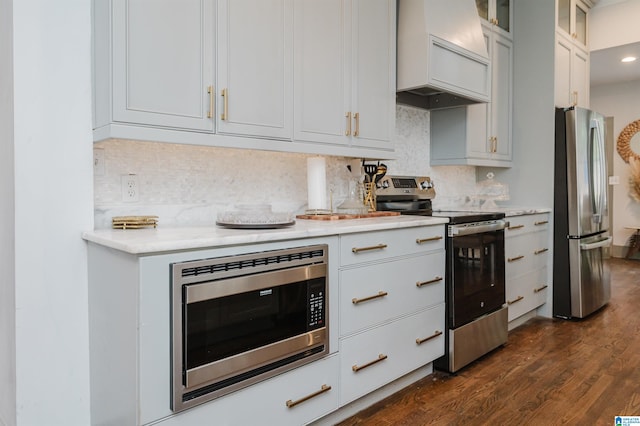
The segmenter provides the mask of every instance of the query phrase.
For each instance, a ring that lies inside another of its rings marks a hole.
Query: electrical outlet
[[[139,202],[139,185],[138,176],[134,174],[121,175],[122,201],[127,202]]]
[[[105,156],[103,148],[93,148],[93,168],[94,176],[101,176],[105,175]]]

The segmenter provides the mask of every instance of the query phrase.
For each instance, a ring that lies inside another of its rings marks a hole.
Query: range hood
[[[398,0],[397,77],[397,103],[429,109],[490,102],[491,82],[491,67],[481,23],[474,0]]]

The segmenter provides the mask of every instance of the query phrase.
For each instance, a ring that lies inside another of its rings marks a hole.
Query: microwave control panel
[[[325,280],[324,278],[315,282],[311,282],[308,287],[308,326],[309,330],[320,328],[325,326],[325,298],[326,294],[325,287]]]

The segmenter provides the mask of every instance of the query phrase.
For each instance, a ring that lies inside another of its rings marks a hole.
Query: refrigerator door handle
[[[603,129],[601,128],[600,123],[597,119],[592,119],[590,125],[591,141],[589,173],[591,189],[592,205],[595,223],[601,223],[604,215],[604,210],[607,202],[606,197],[606,169],[604,147]]]
[[[591,250],[603,247],[607,247],[611,246],[612,241],[612,237],[607,237],[607,238],[594,243],[584,243],[580,244],[580,249],[584,251]]]

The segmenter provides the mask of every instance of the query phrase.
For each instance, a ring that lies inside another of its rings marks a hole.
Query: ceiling
[[[629,44],[590,52],[590,74],[591,86],[596,86],[606,84],[616,83],[635,80],[640,80],[640,42]],[[626,56],[634,56],[638,58],[635,62],[623,63],[619,61]]]

